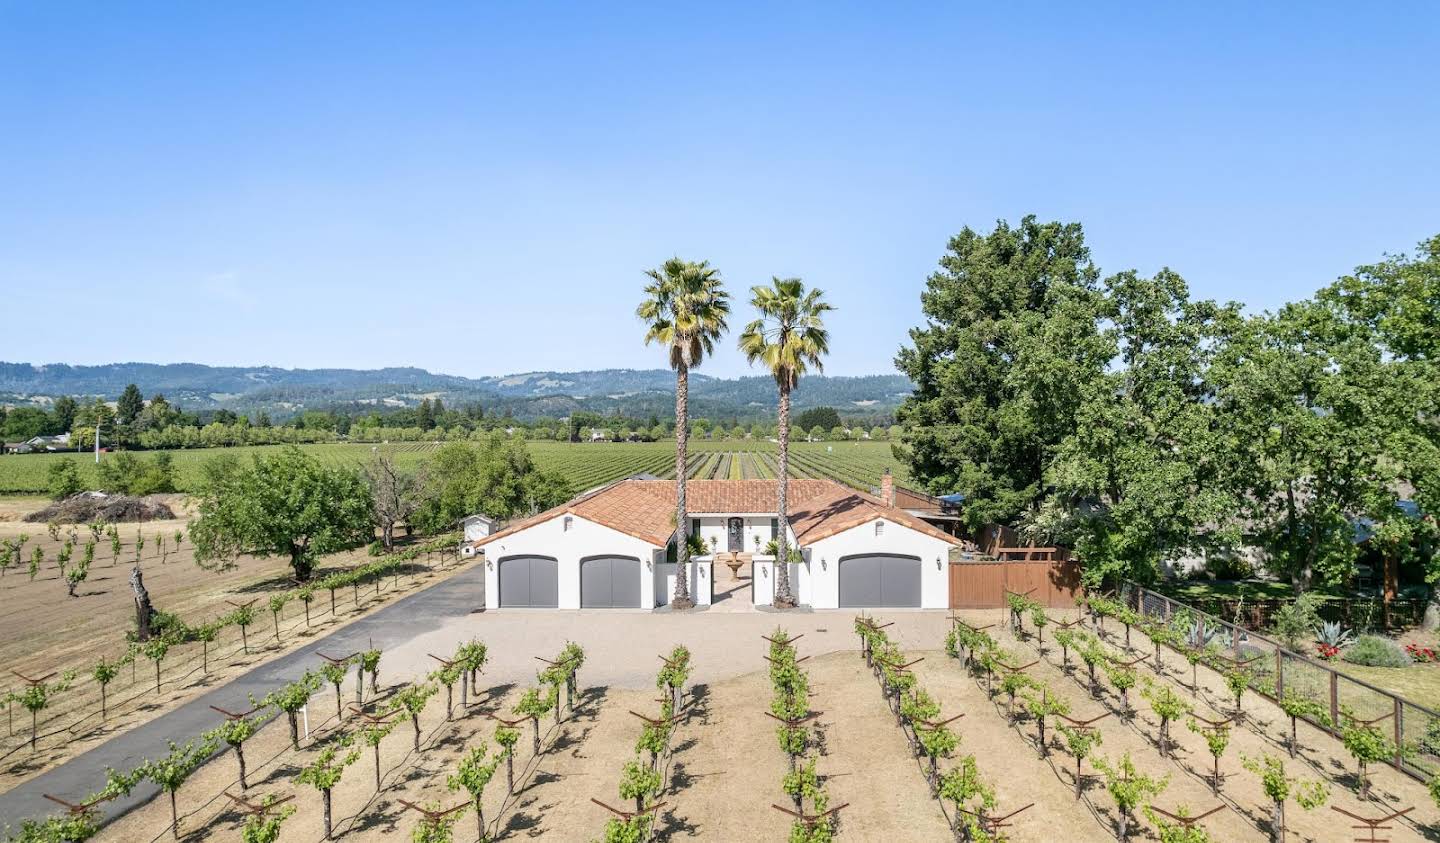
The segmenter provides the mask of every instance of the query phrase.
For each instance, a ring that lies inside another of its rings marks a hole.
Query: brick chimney
[[[895,494],[893,477],[888,467],[882,476],[880,483],[880,492],[879,497],[888,505],[893,507],[895,504]]]

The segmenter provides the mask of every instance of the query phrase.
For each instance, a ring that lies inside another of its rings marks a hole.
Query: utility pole
[[[95,463],[98,465],[100,461],[100,437],[102,421],[98,412],[96,415],[95,438],[94,455]]]

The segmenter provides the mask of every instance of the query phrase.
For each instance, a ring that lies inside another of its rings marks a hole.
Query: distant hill
[[[416,405],[423,397],[440,398],[449,406],[478,403],[488,412],[509,413],[518,418],[563,417],[576,410],[664,417],[673,413],[674,372],[662,369],[644,370],[619,369],[572,372],[534,372],[479,378],[442,375],[411,367],[375,369],[285,369],[270,367],[215,367],[190,363],[171,364],[121,363],[97,366],[43,365],[0,362],[0,404],[46,404],[57,395],[98,396],[114,400],[129,382],[137,384],[146,396],[159,392],[188,410],[229,409],[250,414],[263,410],[278,418],[306,409],[346,409],[355,410]],[[857,377],[807,377],[794,395],[795,407],[833,406],[846,415],[882,415],[890,413],[913,388],[907,378],[895,374]],[[764,376],[723,379],[694,373],[689,382],[694,416],[747,418],[771,415],[777,402],[773,380]]]

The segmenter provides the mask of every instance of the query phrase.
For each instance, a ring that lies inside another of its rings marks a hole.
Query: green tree
[[[1048,474],[1055,487],[1053,500],[1065,513],[1063,534],[1034,538],[1072,543],[1085,561],[1086,581],[1093,585],[1122,575],[1149,582],[1157,574],[1156,562],[1191,551],[1217,525],[1225,525],[1236,504],[1225,482],[1225,454],[1210,406],[1214,397],[1206,378],[1213,351],[1239,319],[1236,305],[1222,308],[1209,301],[1192,302],[1184,279],[1167,269],[1147,279],[1130,270],[1105,279],[1099,315],[1106,326],[1099,338],[1112,365],[1100,376],[1081,379],[1074,428],[1057,444]],[[1234,540],[1227,532],[1218,539]]]
[[[927,325],[910,331],[911,346],[899,351],[896,366],[916,384],[896,414],[905,431],[897,454],[913,475],[934,493],[965,493],[964,516],[972,530],[987,522],[1008,522],[1042,500],[1046,471],[1056,447],[1072,432],[1084,385],[1100,376],[1111,350],[1097,330],[1098,278],[1079,224],[1041,223],[1027,215],[1016,229],[1001,221],[988,236],[966,228],[951,240],[920,301]]]
[[[419,718],[430,698],[439,691],[434,684],[420,683],[405,686],[392,697],[389,707],[392,711],[404,711],[411,721],[413,730],[413,750],[419,751],[421,732]]]
[[[665,348],[670,366],[676,373],[676,574],[672,605],[679,610],[695,605],[689,591],[687,574],[689,555],[688,539],[689,521],[686,504],[687,450],[689,431],[688,406],[688,381],[690,369],[698,367],[713,350],[714,342],[726,331],[729,312],[729,294],[723,290],[719,272],[706,262],[687,262],[676,257],[666,261],[661,267],[645,272],[652,281],[644,289],[645,300],[637,307],[636,314],[645,324],[645,344],[657,343]]]
[[[1404,434],[1393,439],[1392,459],[1397,459],[1416,491],[1415,497],[1423,512],[1440,512],[1440,459],[1436,453],[1435,403],[1440,399],[1434,386],[1440,382],[1440,319],[1435,318],[1440,297],[1440,234],[1419,243],[1413,257],[1405,254],[1388,257],[1379,263],[1357,268],[1352,275],[1343,277],[1319,294],[1320,299],[1333,304],[1348,324],[1364,329],[1374,337],[1390,367],[1403,371],[1406,383],[1432,386],[1426,395],[1410,397],[1428,403],[1430,409],[1417,418],[1395,413],[1392,421],[1401,424]],[[1440,554],[1430,553],[1423,560],[1426,579],[1433,587],[1424,620],[1426,630],[1440,629]],[[1411,531],[1420,526],[1433,530],[1433,519],[1415,520],[1406,516],[1396,521]],[[1387,555],[1386,564],[1397,564]]]
[[[73,460],[66,458],[60,458],[53,460],[47,470],[48,476],[48,486],[50,497],[55,500],[62,500],[83,491],[83,487],[78,468]]]
[[[243,792],[248,789],[246,760],[244,755],[243,744],[253,736],[263,723],[264,717],[262,712],[244,716],[228,718],[206,736],[218,743],[222,742],[232,749],[236,757],[239,775],[238,779],[240,788]]]
[[[214,738],[206,737],[197,742],[188,740],[183,746],[169,741],[169,755],[154,762],[147,759],[136,772],[139,776],[152,782],[168,794],[172,813],[172,837],[178,841],[178,811],[176,803],[176,793],[184,783],[215,751]]]
[[[311,785],[321,793],[323,806],[323,838],[327,840],[332,839],[332,816],[331,795],[333,788],[339,784],[346,768],[359,758],[359,750],[351,748],[352,739],[348,736],[330,742],[296,777],[296,783]]]
[[[818,426],[825,430],[842,426],[842,422],[838,411],[832,407],[814,407],[801,412],[795,416],[793,424],[802,429],[807,430]]]
[[[478,839],[482,843],[488,840],[486,832],[482,800],[484,790],[493,777],[500,759],[498,757],[486,761],[486,747],[482,744],[470,750],[460,761],[456,773],[448,778],[447,785],[450,791],[465,790],[470,796],[476,815]]]
[[[145,407],[143,396],[138,386],[132,383],[126,386],[119,397],[116,407],[117,418],[120,424],[127,425],[133,424]]]
[[[369,490],[353,472],[325,466],[293,445],[273,455],[256,455],[249,467],[233,466],[209,473],[198,492],[199,519],[191,524],[190,533],[197,562],[232,558],[240,554],[288,557],[297,579],[303,582],[311,577],[316,557],[365,543],[371,535]]]
[[[451,442],[441,446],[425,467],[424,495],[413,515],[413,523],[422,531],[434,533],[456,529],[459,519],[477,513],[504,518],[536,512],[553,507],[569,499],[573,490],[561,474],[538,470],[522,438],[509,439],[499,430],[491,432],[478,446],[467,442]]]
[[[261,803],[263,810],[248,817],[242,829],[241,836],[242,843],[277,843],[281,827],[288,818],[295,813],[294,805],[288,805],[275,811],[272,806],[277,798],[272,795],[265,798]]]
[[[753,286],[751,302],[759,316],[746,326],[739,339],[739,346],[750,364],[760,363],[774,378],[779,390],[777,476],[777,556],[774,603],[780,609],[796,605],[789,578],[788,528],[789,449],[791,394],[807,371],[823,372],[823,358],[828,352],[828,332],[824,325],[824,316],[834,308],[824,300],[822,290],[814,288],[807,291],[801,278],[775,279],[770,286]]]
[[[1433,377],[1426,369],[1389,360],[1372,335],[1345,321],[1335,307],[1320,300],[1285,305],[1278,313],[1246,320],[1219,352],[1211,369],[1216,388],[1215,408],[1226,440],[1232,489],[1241,506],[1238,512],[1267,554],[1267,566],[1302,592],[1317,583],[1338,584],[1350,578],[1355,563],[1354,518],[1365,515],[1383,523],[1399,514],[1398,489],[1412,476],[1409,450],[1434,451],[1417,432],[1417,420],[1433,411]]]
[[[1328,796],[1328,788],[1321,780],[1305,781],[1288,777],[1282,758],[1264,754],[1257,758],[1242,755],[1242,767],[1261,777],[1263,790],[1272,801],[1272,815],[1270,826],[1272,843],[1283,843],[1286,839],[1285,804],[1293,792],[1299,805],[1306,810],[1311,810],[1324,804]]]
[[[263,706],[273,706],[286,714],[288,723],[292,749],[299,751],[299,726],[298,719],[299,711],[303,708],[320,685],[320,678],[310,671],[306,671],[301,677],[268,694],[262,702]]]
[[[1135,811],[1148,806],[1149,800],[1160,793],[1168,786],[1169,776],[1158,779],[1139,773],[1135,767],[1128,751],[1118,762],[1111,762],[1103,758],[1096,758],[1093,765],[1105,776],[1107,790],[1116,803],[1118,818],[1118,837],[1121,842],[1128,840],[1129,827]]]

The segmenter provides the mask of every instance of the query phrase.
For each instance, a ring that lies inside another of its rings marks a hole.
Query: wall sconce
[[[937,570],[942,570],[942,563],[941,558],[937,555],[936,560]]]
[[[494,571],[494,562],[487,559],[486,564],[486,569],[490,571]]]
[[[821,563],[822,571],[827,570],[828,566],[825,558],[823,556],[820,561]]]
[[[653,560],[646,560],[646,570],[653,570]]]
[[[764,566],[760,569],[763,577],[768,578],[769,572],[769,566]]]
[[[705,569],[702,565],[701,567],[697,567],[697,578],[705,578]]]

